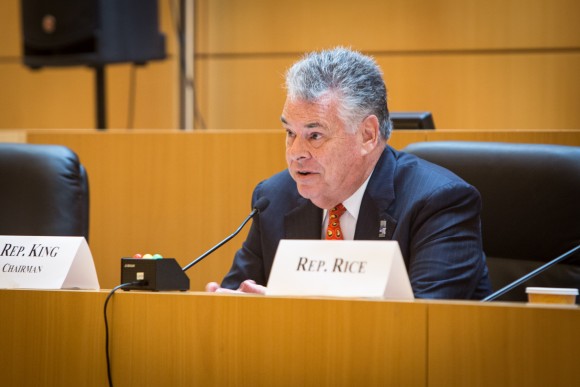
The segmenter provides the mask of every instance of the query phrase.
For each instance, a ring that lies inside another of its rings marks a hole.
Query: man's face
[[[287,133],[286,142],[286,159],[291,176],[296,181],[299,193],[321,208],[330,208],[343,201],[353,194],[364,181],[368,175],[364,156],[368,151],[368,146],[364,145],[363,134],[356,128],[348,128],[338,114],[338,103],[330,96],[322,98],[315,102],[309,102],[298,100],[287,100],[284,106],[281,119]]]

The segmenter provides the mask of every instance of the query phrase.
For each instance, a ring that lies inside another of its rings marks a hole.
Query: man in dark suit
[[[286,76],[287,96],[281,119],[286,132],[286,156],[288,169],[260,183],[254,191],[252,203],[263,197],[269,198],[269,207],[255,218],[247,238],[242,247],[236,254],[232,267],[220,285],[214,282],[207,285],[207,291],[227,292],[231,291],[264,293],[278,244],[281,239],[320,239],[327,233],[333,234],[328,227],[337,206],[346,210],[339,217],[340,238],[366,240],[395,240],[399,243],[415,296],[419,298],[481,299],[491,292],[481,240],[479,211],[482,204],[477,190],[450,172],[413,156],[397,151],[386,145],[392,129],[386,102],[386,89],[381,72],[373,59],[348,49],[337,48],[309,54],[290,68]]]

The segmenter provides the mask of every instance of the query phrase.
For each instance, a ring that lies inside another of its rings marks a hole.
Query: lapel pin
[[[380,220],[379,234],[379,238],[385,238],[386,236],[386,227],[387,223],[386,220]]]

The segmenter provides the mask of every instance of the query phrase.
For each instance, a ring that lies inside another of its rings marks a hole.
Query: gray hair
[[[329,93],[336,95],[340,102],[339,114],[344,121],[353,125],[372,113],[378,118],[381,135],[385,140],[389,138],[392,128],[387,105],[387,93],[380,69],[373,58],[343,47],[338,47],[333,49],[309,53],[291,67],[286,74],[286,85],[288,98],[309,101],[315,101]]]

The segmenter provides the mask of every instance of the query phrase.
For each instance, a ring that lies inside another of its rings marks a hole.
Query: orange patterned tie
[[[342,204],[338,204],[337,206],[329,210],[329,218],[327,230],[326,235],[326,240],[343,240],[342,232],[340,226],[340,222],[339,220],[346,210],[346,209]]]

